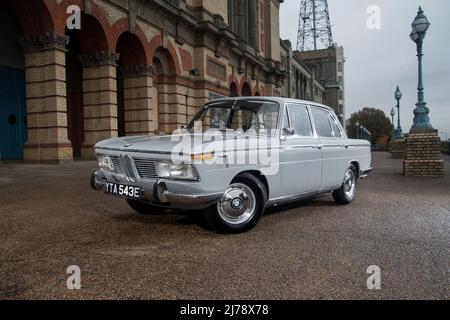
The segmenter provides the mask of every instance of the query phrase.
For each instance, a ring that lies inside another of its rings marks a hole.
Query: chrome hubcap
[[[254,192],[247,186],[243,184],[239,183],[234,183],[225,191],[224,195],[217,205],[219,215],[227,223],[235,225],[245,223],[251,220],[255,214],[256,204],[256,198]]]
[[[344,184],[344,189],[346,196],[350,199],[352,199],[354,197],[356,186],[356,178],[354,173],[353,170],[348,170],[345,177]]]

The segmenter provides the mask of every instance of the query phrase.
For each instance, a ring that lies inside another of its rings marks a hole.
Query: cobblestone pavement
[[[90,189],[88,173],[95,167],[95,162],[78,162],[68,165],[52,166],[3,163],[0,168],[0,298],[51,298],[80,298],[247,299],[335,299],[450,298],[450,158],[446,156],[446,179],[403,178],[401,160],[390,160],[388,153],[374,153],[374,175],[359,184],[358,198],[351,206],[338,206],[327,196],[269,211],[254,230],[246,234],[229,236],[212,233],[205,229],[199,216],[193,213],[144,216],[134,213],[123,200],[111,198]],[[81,269],[82,289],[73,291],[66,289],[66,268],[77,264]],[[381,291],[369,291],[366,286],[367,269],[371,264],[381,267]]]

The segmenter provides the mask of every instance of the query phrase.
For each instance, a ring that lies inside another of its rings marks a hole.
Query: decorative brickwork
[[[404,167],[404,176],[410,176],[439,177],[444,177],[444,165],[443,161],[440,157],[441,152],[440,149],[440,139],[437,130],[423,130],[419,131],[413,131],[406,135],[406,147],[405,160],[403,161]]]

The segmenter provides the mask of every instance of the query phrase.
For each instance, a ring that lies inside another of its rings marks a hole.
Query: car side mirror
[[[284,128],[281,133],[280,139],[282,140],[280,141],[286,141],[288,137],[293,136],[295,133],[295,129],[293,128]]]
[[[295,133],[295,129],[293,128],[284,128],[283,131],[284,135],[288,137],[291,136],[293,136]]]

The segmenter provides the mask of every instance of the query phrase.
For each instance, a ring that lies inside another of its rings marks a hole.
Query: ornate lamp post
[[[392,119],[392,124],[395,128],[394,116],[395,118],[395,113],[394,106],[391,110],[390,114]],[[392,139],[394,138],[395,134],[395,129],[392,133]]]
[[[430,124],[430,120],[428,115],[429,111],[424,100],[424,94],[423,77],[422,68],[423,46],[423,41],[425,37],[426,33],[429,28],[430,24],[421,7],[419,7],[419,11],[412,24],[412,31],[409,37],[417,44],[418,70],[418,77],[419,81],[418,88],[418,101],[414,110],[414,119],[413,123],[412,130],[417,129],[432,129],[432,125]]]
[[[418,70],[418,101],[414,110],[414,119],[412,127],[405,141],[405,154],[403,162],[403,173],[407,176],[417,176],[440,177],[444,177],[444,163],[440,156],[440,139],[437,130],[433,129],[428,115],[429,111],[424,100],[424,93],[422,67],[423,47],[423,41],[429,28],[430,24],[421,7],[420,8],[412,24],[412,31],[409,37],[417,44]]]
[[[397,109],[397,113],[398,119],[397,128],[395,131],[395,138],[397,139],[401,139],[403,136],[400,119],[400,99],[402,98],[402,94],[398,86],[395,92],[395,98],[397,101],[397,106],[396,104]]]

